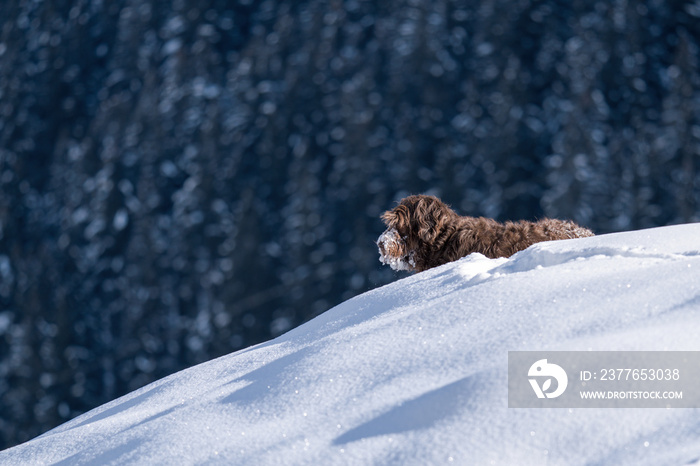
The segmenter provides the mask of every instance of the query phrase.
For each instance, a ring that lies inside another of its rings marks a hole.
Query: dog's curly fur
[[[572,222],[555,219],[544,219],[537,222],[521,221],[500,223],[492,219],[459,216],[450,207],[434,196],[414,195],[405,198],[393,209],[384,213],[381,217],[388,228],[377,242],[383,263],[390,263],[393,268],[420,272],[458,259],[476,251],[490,258],[507,257],[537,242],[593,236],[591,231]]]

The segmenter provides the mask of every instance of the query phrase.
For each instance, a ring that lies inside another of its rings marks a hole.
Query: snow
[[[410,276],[347,301],[311,321],[271,341],[179,372],[91,411],[31,441],[0,453],[0,465],[63,464],[430,464],[565,465],[588,464],[643,465],[697,464],[700,460],[700,418],[698,409],[515,409],[507,407],[507,351],[516,350],[700,350],[700,223],[537,244],[507,259],[490,259],[475,254],[453,263]]]

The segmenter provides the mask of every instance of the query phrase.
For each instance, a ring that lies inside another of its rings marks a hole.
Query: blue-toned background
[[[399,277],[379,263],[374,240],[384,228],[377,216],[409,192],[437,194],[461,213],[506,219],[568,217],[602,233],[698,220],[700,145],[700,3],[687,1],[392,0],[388,1],[192,0],[11,0],[0,2],[0,449],[24,441],[78,414],[172,372],[279,335],[345,299]]]

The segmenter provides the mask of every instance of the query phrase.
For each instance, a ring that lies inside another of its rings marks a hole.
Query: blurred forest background
[[[26,440],[87,410],[176,371],[278,335],[357,294],[401,277],[379,263],[374,241],[384,228],[377,216],[406,194],[423,192],[440,196],[462,214],[491,216],[502,220],[550,216],[574,219],[600,233],[698,221],[700,214],[700,1],[424,0],[7,0],[0,3],[0,449]]]

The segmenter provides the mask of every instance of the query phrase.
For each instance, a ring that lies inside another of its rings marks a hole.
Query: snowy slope
[[[694,224],[538,244],[508,259],[489,259],[476,255],[409,277],[352,299],[274,340],[182,371],[98,408],[31,441],[0,453],[0,464],[230,464],[432,464],[565,465],[582,464],[679,465],[696,463],[700,458],[700,409],[508,409],[507,404],[507,351],[516,350],[700,350],[700,225]]]

